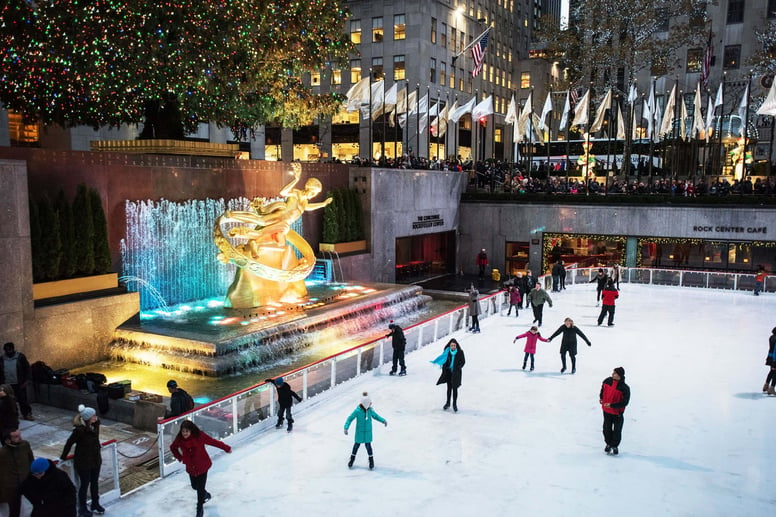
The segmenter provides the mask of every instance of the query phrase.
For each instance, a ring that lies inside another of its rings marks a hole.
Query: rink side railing
[[[274,386],[265,382],[250,387],[197,408],[178,417],[158,422],[158,447],[160,476],[164,477],[182,468],[169,451],[169,447],[176,435],[183,420],[188,419],[210,435],[222,440],[246,432],[256,433],[273,426],[276,415],[276,396]],[[390,339],[383,337],[359,345],[287,373],[282,376],[302,398],[303,403],[327,393],[336,386],[392,361],[392,350]],[[621,268],[621,283],[726,289],[749,291],[754,289],[754,274],[746,274],[657,269]],[[405,328],[404,332],[407,340],[406,353],[434,344],[457,331],[467,328],[469,317],[468,303],[445,313]],[[480,298],[481,319],[487,319],[508,306],[508,298],[501,291]],[[597,274],[598,267],[585,268],[568,268],[565,285],[586,284]],[[538,279],[548,291],[552,286],[552,276],[544,275]],[[776,291],[776,281],[766,284],[769,293]]]
[[[98,481],[100,498],[100,502],[103,506],[119,498],[121,494],[119,481],[120,477],[120,469],[118,455],[117,440],[109,440],[101,444],[101,450],[102,464]],[[64,460],[59,460],[56,466],[65,471],[75,486],[78,487],[80,481],[74,467],[73,461],[74,455],[72,453]]]

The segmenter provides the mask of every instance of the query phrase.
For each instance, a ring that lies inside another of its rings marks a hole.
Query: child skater
[[[525,370],[528,358],[530,357],[530,371],[534,371],[534,356],[536,349],[537,340],[540,340],[544,342],[550,341],[541,336],[536,326],[532,326],[529,331],[515,337],[513,344],[520,338],[526,338],[526,344],[524,350],[525,354],[522,369]]]
[[[371,407],[372,405],[368,392],[363,392],[359,406],[353,411],[347,419],[344,426],[344,434],[347,435],[349,427],[354,419],[356,420],[355,442],[353,446],[351,455],[347,466],[352,469],[359,447],[363,442],[368,453],[369,467],[371,471],[374,467],[373,451],[371,446],[372,438],[372,418],[388,426],[387,421],[382,417]]]
[[[206,491],[207,472],[213,464],[206,450],[205,445],[217,447],[228,453],[232,452],[231,447],[224,443],[211,437],[199,429],[192,421],[184,420],[181,424],[179,432],[170,447],[171,452],[177,460],[185,464],[186,470],[190,477],[191,487],[197,491],[197,517],[203,517],[203,504],[211,499],[211,494]]]

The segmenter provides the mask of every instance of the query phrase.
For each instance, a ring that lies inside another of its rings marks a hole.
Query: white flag
[[[472,111],[472,118],[476,123],[480,118],[494,113],[493,102],[492,94],[485,99],[476,105]]]
[[[457,98],[452,105],[451,105],[447,111],[447,121],[449,122],[451,119],[452,114],[453,114],[458,108]]]
[[[774,82],[770,89],[768,94],[765,100],[757,112],[758,115],[765,115],[776,116],[776,82]]]
[[[559,131],[565,130],[568,122],[568,115],[570,111],[570,95],[568,91],[567,92],[565,102],[561,119],[559,127]]]
[[[394,83],[384,94],[384,98],[379,99],[379,103],[376,109],[373,109],[372,117],[373,121],[385,113],[389,113],[393,111],[397,103],[398,83]]]
[[[365,77],[352,86],[347,93],[346,110],[348,112],[358,111],[363,103],[369,103],[369,77]]]
[[[409,94],[406,101],[405,111],[400,113],[398,118],[400,127],[404,130],[408,118],[411,113],[414,113],[417,103],[417,91],[413,89]]]
[[[590,128],[590,133],[594,133],[600,131],[602,127],[605,118],[606,110],[611,108],[612,95],[612,91],[613,90],[609,89],[602,102],[599,106],[593,123]]]
[[[546,129],[549,129],[549,125],[546,125],[545,122],[547,116],[552,110],[551,92],[548,92],[540,117],[539,122],[539,130],[542,131]]]
[[[513,124],[517,119],[517,114],[516,101],[513,93],[509,104],[507,113],[505,117],[505,123],[509,124]]]
[[[619,103],[617,105],[617,113],[618,119],[617,134],[616,139],[621,140],[625,140],[626,133],[625,127],[625,123]]]
[[[374,113],[382,106],[384,93],[384,79],[371,84],[371,110],[368,97],[366,103],[361,105],[361,113],[362,119],[369,119],[371,111],[372,115],[372,119],[374,119]]]
[[[459,119],[464,115],[471,112],[474,107],[476,102],[476,98],[472,97],[469,101],[460,107],[453,111],[448,120],[453,123],[458,123]]]
[[[437,116],[433,119],[430,127],[433,133],[441,137],[445,134],[447,127],[447,118],[448,106],[445,106]]]
[[[748,107],[749,87],[748,82],[746,88],[739,105],[738,112],[739,116],[741,119],[742,128],[746,128],[746,120]]]
[[[652,139],[654,127],[654,120],[657,112],[656,108],[656,104],[654,90],[654,83],[651,83],[650,89],[648,97],[646,106],[646,110],[643,117],[647,119],[647,137]]]
[[[691,136],[693,137],[702,138],[705,130],[702,112],[702,102],[700,88],[700,81],[696,88],[694,103],[693,125],[691,131]]]
[[[686,104],[683,98],[679,100],[681,104],[680,115],[680,136],[682,140],[686,140],[686,121],[688,117],[688,113],[686,108]]]
[[[673,87],[667,100],[663,116],[662,124],[660,126],[659,135],[664,135],[672,131],[674,119],[675,104],[676,84]]]
[[[718,106],[723,106],[723,87],[724,81],[722,84],[721,82],[717,92],[716,97],[713,108],[715,112]]]
[[[705,137],[708,142],[712,129],[714,116],[714,105],[713,107],[711,96],[709,96],[707,105],[706,124],[706,128]]]
[[[638,99],[638,91],[634,82],[631,86],[629,93],[628,99],[628,103],[632,105],[636,104],[635,103]]]
[[[533,112],[532,104],[532,100],[533,92],[531,92],[524,105],[519,116],[518,120],[517,125],[521,134],[527,136],[531,138],[530,132],[528,128],[529,120]]]
[[[588,118],[589,104],[590,90],[589,88],[582,98],[579,103],[575,108],[575,112],[573,121],[571,126],[582,126],[588,123],[589,117]]]

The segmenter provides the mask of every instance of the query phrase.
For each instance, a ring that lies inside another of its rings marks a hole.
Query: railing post
[[[159,466],[160,478],[165,478],[165,463],[164,459],[165,455],[164,448],[164,443],[163,424],[157,424],[157,445],[159,461]]]
[[[113,481],[113,485],[114,489],[120,492],[120,480],[119,463],[117,449],[117,442],[114,441],[111,445],[111,455],[112,465]]]
[[[421,325],[418,329],[418,335],[416,349],[420,349],[422,345],[422,341],[424,326]]]
[[[337,361],[335,358],[333,361],[332,359],[331,374],[331,378],[330,383],[331,381],[331,387],[337,386],[336,385],[336,369]]]
[[[356,372],[356,376],[359,376],[361,373],[361,356],[362,356],[361,352],[361,348],[360,348],[358,349],[357,350],[357,357]]]
[[[237,397],[232,397],[232,413],[233,417],[232,418],[233,434],[237,434],[239,432],[238,423],[239,421],[238,414]]]
[[[434,324],[433,341],[436,341],[438,338],[438,334],[439,320],[438,318],[434,320]]]
[[[308,370],[304,369],[302,378],[303,382],[303,393],[302,397],[304,401],[308,399],[307,391],[308,393]]]
[[[734,289],[736,292],[738,288],[737,288],[739,276],[740,275],[736,274],[734,276]]]
[[[683,271],[680,271],[679,274],[679,286],[682,287],[683,287]]]

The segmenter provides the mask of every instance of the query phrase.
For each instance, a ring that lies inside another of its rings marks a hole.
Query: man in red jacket
[[[603,433],[606,445],[604,451],[613,455],[618,455],[618,447],[621,441],[621,434],[624,421],[623,413],[629,402],[630,396],[630,390],[628,386],[625,382],[625,372],[623,367],[617,367],[612,371],[612,376],[607,378],[603,381],[599,396],[599,401],[601,404],[603,412]]]
[[[615,302],[619,295],[612,279],[609,279],[602,293],[602,308],[598,318],[598,325],[600,326],[608,312],[608,326],[614,326]]]
[[[489,262],[487,254],[484,247],[477,256],[476,259],[476,263],[478,267],[478,275],[480,279],[484,278],[485,269]]]

